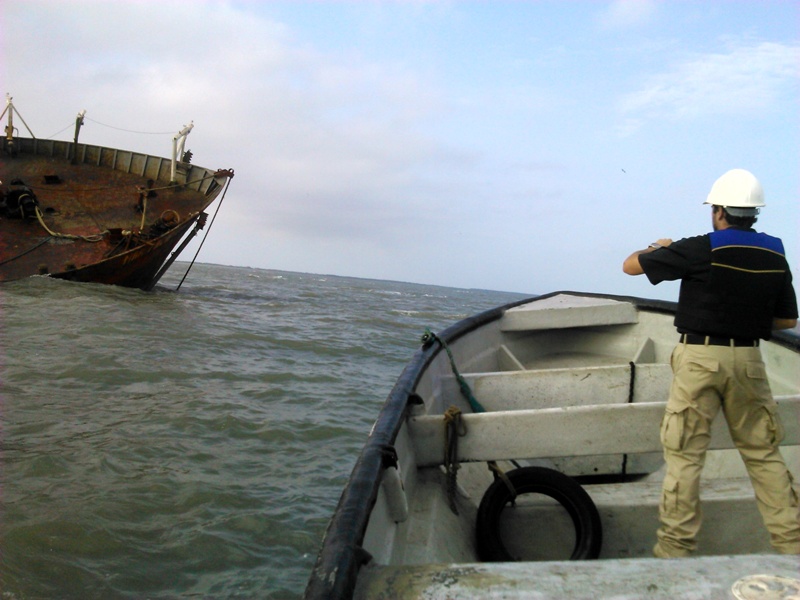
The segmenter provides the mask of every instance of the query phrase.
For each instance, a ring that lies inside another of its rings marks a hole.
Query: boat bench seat
[[[567,368],[553,368],[507,372],[471,373],[463,375],[478,402],[488,411],[535,409],[562,406],[567,398],[570,405],[578,406],[635,402],[666,402],[672,375],[670,365],[661,363],[647,364],[575,367]],[[458,398],[457,383],[453,377],[441,385],[454,386],[445,397]],[[467,409],[465,402],[460,408]]]
[[[500,322],[501,331],[526,331],[626,324],[638,323],[638,316],[636,308],[632,303],[606,298],[560,294],[506,310]]]
[[[462,462],[586,456],[625,453],[631,454],[660,452],[659,426],[665,407],[665,402],[629,403],[501,411],[463,414],[461,418],[467,434],[458,438],[458,457]],[[443,415],[421,415],[409,417],[409,430],[416,457],[417,466],[431,466],[443,463],[443,449],[445,445],[445,431]],[[775,397],[786,432],[784,445],[800,445],[800,395]],[[711,449],[726,449],[734,447],[724,419],[720,415],[712,426]]]

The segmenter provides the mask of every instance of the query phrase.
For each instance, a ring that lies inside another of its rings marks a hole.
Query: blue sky
[[[662,236],[677,239],[710,230],[710,210],[702,204],[715,179],[730,168],[748,168],[762,180],[768,203],[756,227],[783,238],[796,275],[800,261],[798,242],[800,173],[800,3],[789,1],[660,2],[652,0],[516,2],[280,2],[4,0],[1,7],[3,56],[0,80],[36,136],[69,139],[76,112],[88,110],[81,141],[168,155],[173,134],[192,119],[196,125],[187,142],[196,163],[213,168],[232,167],[237,173],[199,260],[215,263],[531,293],[568,289],[676,298],[677,284],[650,285],[645,279],[623,276],[620,263],[631,252]]]

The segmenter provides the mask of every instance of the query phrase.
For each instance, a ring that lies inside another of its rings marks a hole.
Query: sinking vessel
[[[193,237],[207,224],[207,208],[225,191],[233,176],[232,169],[213,170],[191,164],[191,152],[184,152],[184,142],[193,125],[185,126],[173,139],[172,158],[163,158],[136,152],[79,143],[78,138],[85,111],[77,115],[73,142],[35,138],[28,128],[29,137],[22,137],[14,124],[14,116],[24,123],[9,96],[0,120],[6,119],[0,165],[0,283],[40,275],[76,281],[110,284],[151,290]]]
[[[673,325],[675,303],[626,297],[560,292],[499,307],[455,324],[437,335],[429,332],[391,391],[366,441],[328,527],[305,592],[305,598],[473,598],[756,599],[797,597],[800,592],[800,557],[774,554],[756,506],[752,487],[721,415],[716,419],[703,476],[701,495],[705,518],[696,556],[667,560],[652,557],[664,469],[658,430],[671,382],[670,356],[678,338]],[[795,476],[800,466],[800,337],[794,332],[781,332],[762,344],[762,352],[785,429],[782,453]]]

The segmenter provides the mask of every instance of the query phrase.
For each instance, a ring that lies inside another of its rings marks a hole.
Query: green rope
[[[449,504],[452,512],[457,515],[459,514],[455,501],[455,496],[457,472],[460,467],[457,454],[457,438],[466,435],[466,429],[461,420],[461,413],[454,405],[445,414],[445,450],[446,490]],[[460,375],[451,351],[447,344],[427,327],[422,337],[423,345],[428,346],[436,341],[442,346],[448,355],[453,372],[459,384],[461,393],[467,400],[475,413],[487,412],[484,408],[475,398],[466,380]],[[516,489],[506,474],[499,466],[496,461],[489,461],[488,466],[495,479],[501,479],[511,492],[511,505],[514,506],[517,495]],[[518,468],[519,464],[514,461],[510,461]]]
[[[461,393],[468,402],[474,413],[478,413],[487,412],[484,408],[473,395],[468,383],[458,371],[454,358],[450,349],[446,343],[427,327],[422,337],[422,343],[427,346],[435,341],[439,343],[446,352],[449,358],[452,370],[458,382]]]

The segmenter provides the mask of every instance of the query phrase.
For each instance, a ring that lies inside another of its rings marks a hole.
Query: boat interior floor
[[[438,468],[421,469],[418,474],[416,488],[405,529],[405,543],[395,545],[395,551],[402,549],[403,557],[393,556],[392,563],[416,564],[473,562],[478,560],[475,526],[478,506],[485,490],[494,478],[485,464],[471,464],[459,470],[455,505],[458,515],[454,513],[443,490],[446,475]],[[651,558],[657,528],[662,474],[658,472],[639,481],[584,486],[600,514],[603,541],[599,559],[636,558]],[[697,556],[718,556],[730,554],[732,547],[739,554],[774,553],[757,508],[750,480],[745,476],[732,478],[714,478],[703,481],[701,491],[703,522]],[[575,541],[574,527],[565,509],[550,498],[531,494],[532,498],[522,497],[515,505],[504,510],[501,537],[511,553],[522,560],[568,560]]]
[[[712,478],[703,482],[701,493],[704,521],[696,555],[688,559],[656,560],[652,555],[658,519],[662,472],[657,472],[634,482],[585,486],[599,512],[603,528],[603,546],[598,560],[568,561],[574,538],[574,527],[562,507],[549,501],[518,502],[502,529],[503,543],[521,560],[495,563],[480,562],[477,558],[475,524],[481,495],[493,478],[485,464],[471,463],[459,470],[455,514],[442,491],[446,476],[439,467],[419,469],[408,521],[403,524],[404,540],[395,539],[395,555],[388,565],[373,561],[363,568],[354,597],[360,599],[381,597],[430,598],[512,597],[589,599],[610,597],[617,599],[732,598],[730,590],[750,574],[770,573],[778,577],[796,578],[800,564],[797,557],[779,555],[771,548],[758,511],[748,477]]]

